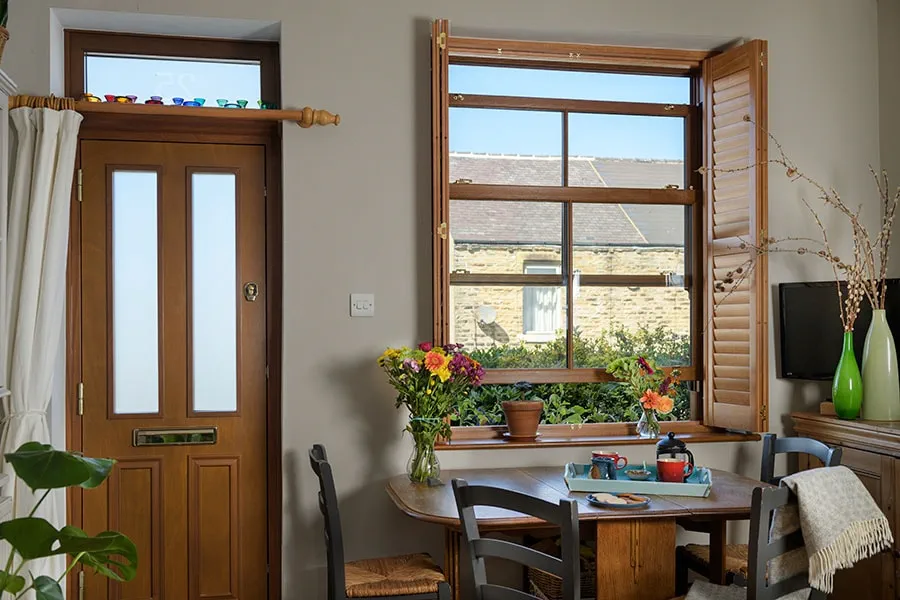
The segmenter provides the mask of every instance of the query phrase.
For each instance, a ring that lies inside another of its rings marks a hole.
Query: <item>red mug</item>
[[[687,477],[693,473],[694,466],[685,459],[673,458],[657,458],[657,464],[658,480],[665,482],[674,482],[683,483]]]
[[[628,463],[626,456],[619,456],[617,452],[598,450],[593,450],[592,453],[592,458],[602,457],[611,459],[615,462],[617,470],[622,470]],[[623,461],[620,466],[619,461]]]

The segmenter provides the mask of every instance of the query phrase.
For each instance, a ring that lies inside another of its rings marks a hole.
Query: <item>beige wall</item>
[[[451,18],[456,33],[548,40],[714,47],[733,39],[758,37],[769,39],[770,125],[798,164],[850,194],[869,183],[865,165],[879,163],[878,23],[875,0],[631,0],[569,0],[561,3],[542,0],[326,0],[31,0],[10,3],[12,37],[2,65],[27,93],[48,93],[51,76],[51,6],[177,15],[278,20],[282,22],[283,90],[285,105],[323,107],[342,113],[340,128],[303,130],[287,126],[284,137],[285,184],[284,499],[284,588],[286,599],[322,599],[323,556],[314,485],[304,454],[312,442],[326,442],[338,474],[348,556],[426,548],[440,554],[440,531],[399,515],[382,491],[386,477],[403,471],[410,443],[399,435],[403,418],[394,410],[391,392],[375,368],[375,358],[387,344],[409,344],[431,335],[428,21],[436,15]],[[441,453],[444,467],[538,464],[557,465],[584,455],[586,448],[519,451]],[[770,230],[774,236],[816,234],[798,202],[800,190],[775,169],[771,172]],[[771,430],[782,433],[790,411],[814,406],[824,388],[775,380],[774,337],[771,338]],[[701,463],[751,474],[757,471],[758,444],[698,445],[692,449]],[[823,266],[778,255],[771,260],[770,282],[828,278]],[[373,291],[377,296],[377,317],[351,320],[347,308],[350,291]],[[651,456],[651,446],[622,448],[633,460]]]
[[[900,185],[900,33],[900,0],[878,0],[879,62],[879,123],[881,168],[886,170],[895,189]],[[891,271],[894,277],[900,276],[900,244],[894,244],[892,251],[892,266]]]

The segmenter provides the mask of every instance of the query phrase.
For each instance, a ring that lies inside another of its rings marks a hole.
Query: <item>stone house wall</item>
[[[687,334],[690,330],[690,301],[688,292],[679,287],[666,288],[654,287],[638,288],[577,286],[575,325],[587,337],[595,337],[619,324],[632,331],[642,325],[652,328],[661,324],[673,331]],[[516,344],[534,344],[549,341],[548,336],[527,336],[523,330],[524,286],[469,286],[451,285],[450,290],[451,341],[473,348],[505,343]],[[577,246],[574,251],[575,268],[584,274],[655,274],[673,272],[681,275],[684,271],[684,250],[677,247],[639,247]],[[464,269],[472,273],[523,274],[528,263],[560,264],[561,251],[559,246],[535,245],[454,244],[451,270]],[[480,306],[488,306],[496,310],[496,323],[479,326],[477,311]],[[559,323],[565,328],[566,289],[559,288]]]

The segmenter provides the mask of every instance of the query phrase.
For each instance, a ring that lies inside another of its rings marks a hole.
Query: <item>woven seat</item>
[[[746,578],[748,574],[748,565],[749,549],[747,544],[730,544],[726,546],[726,552],[725,567],[726,573],[738,574]],[[691,558],[708,567],[710,562],[710,549],[709,545],[689,544],[684,547],[685,551]]]
[[[442,571],[427,554],[412,554],[400,556],[360,560],[345,564],[346,597],[350,598],[363,598],[383,596],[396,596],[437,593],[439,582],[446,581]]]

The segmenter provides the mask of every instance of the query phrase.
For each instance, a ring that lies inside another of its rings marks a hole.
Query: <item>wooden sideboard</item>
[[[890,521],[895,541],[893,548],[859,563],[850,570],[839,571],[836,575],[834,593],[828,598],[839,600],[895,600],[900,599],[900,522],[900,463],[900,422],[848,421],[815,413],[793,413],[791,417],[796,435],[816,439],[832,446],[840,446],[843,450],[842,463],[856,473]],[[816,459],[801,454],[798,467],[802,470],[822,466]]]

